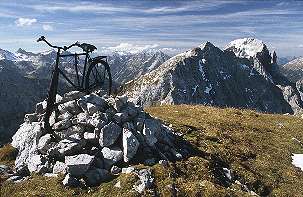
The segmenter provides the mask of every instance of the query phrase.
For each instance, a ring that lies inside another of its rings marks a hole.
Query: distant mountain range
[[[236,40],[227,45],[224,50],[215,47],[212,43],[208,42],[190,50],[175,56],[170,59],[156,69],[125,85],[123,92],[130,96],[138,104],[148,106],[158,104],[198,104],[211,105],[223,107],[249,108],[265,112],[280,113],[296,113],[301,111],[302,103],[299,92],[294,84],[274,70],[277,64],[269,52],[266,45],[262,41],[252,38],[245,38]]]

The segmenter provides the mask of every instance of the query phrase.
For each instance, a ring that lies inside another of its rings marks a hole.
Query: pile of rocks
[[[25,121],[13,137],[12,145],[19,150],[15,164],[17,176],[27,176],[33,172],[44,174],[47,176],[55,176],[60,173],[64,173],[65,177],[63,181],[63,185],[76,186],[82,183],[89,186],[98,185],[112,174],[119,174],[122,170],[122,168],[134,163],[138,163],[153,164],[160,160],[174,160],[182,158],[184,154],[182,149],[178,149],[176,145],[176,136],[169,127],[165,126],[158,120],[152,117],[130,101],[124,96],[115,97],[101,96],[96,93],[85,95],[80,92],[74,91],[65,94],[63,97],[57,95],[56,101],[58,105],[58,109],[53,112],[50,121],[53,131],[52,133],[47,133],[44,129],[44,124],[43,119],[46,108],[46,101],[37,104],[35,113],[25,115]]]

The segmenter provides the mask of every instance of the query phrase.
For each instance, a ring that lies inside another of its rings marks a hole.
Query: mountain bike
[[[56,96],[58,88],[59,76],[62,76],[67,82],[70,85],[76,90],[87,93],[88,94],[98,89],[104,91],[110,95],[112,86],[112,79],[109,65],[107,62],[107,56],[99,56],[91,58],[90,54],[97,49],[94,45],[83,43],[81,44],[77,42],[69,46],[64,46],[62,47],[53,45],[49,42],[48,42],[44,36],[41,36],[36,42],[45,42],[48,46],[57,50],[56,60],[52,74],[51,81],[48,93],[46,111],[44,117],[44,129],[49,133],[53,133],[49,122],[51,114],[54,111],[58,104],[56,104]],[[63,72],[59,65],[60,65],[60,58],[66,58],[71,57],[74,61],[74,73],[73,77]],[[77,47],[81,48],[83,52],[79,53],[68,53],[67,51],[73,47]],[[84,57],[84,66],[80,71],[79,66],[80,56]]]

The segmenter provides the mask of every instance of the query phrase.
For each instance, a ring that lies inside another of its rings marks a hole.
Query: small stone
[[[65,174],[66,172],[67,165],[66,167],[65,163],[58,161],[57,160],[53,168],[53,172],[54,174],[58,174],[60,173]]]
[[[67,171],[73,176],[79,176],[84,175],[89,168],[93,162],[95,158],[94,156],[91,156],[87,154],[81,154],[77,155],[71,156],[66,156],[65,159],[65,163],[67,167]]]
[[[139,146],[139,142],[133,133],[127,129],[124,128],[123,131],[123,146],[124,160],[125,162],[129,162],[135,155]]]
[[[111,169],[111,173],[115,175],[118,175],[121,171],[122,169],[120,167],[113,165]]]
[[[35,113],[31,113],[33,114],[25,114],[25,116],[24,121],[28,123],[37,122],[38,122],[38,115]]]
[[[106,168],[110,168],[110,166],[111,166],[121,160],[122,160],[123,156],[123,153],[121,149],[117,147],[110,148],[106,147],[104,147],[103,149],[102,147],[102,152],[104,160],[106,167]]]
[[[35,113],[37,114],[41,114],[45,113],[47,105],[47,102],[45,101],[41,102],[40,102],[36,104],[36,108]]]
[[[102,128],[100,132],[100,134],[99,143],[101,147],[109,146],[115,143],[115,142],[121,133],[122,129],[120,126],[112,122]]]
[[[80,185],[80,181],[76,178],[72,176],[69,174],[67,174],[62,182],[64,186],[74,187],[78,187]]]
[[[98,139],[98,138],[96,134],[94,133],[85,132],[84,135],[84,139],[91,141],[99,140]]]
[[[144,192],[143,191],[152,187],[154,179],[152,176],[152,173],[150,169],[144,169],[140,170],[137,174],[138,178],[139,176],[139,181],[133,186],[136,191],[140,193]]]
[[[125,168],[122,168],[122,173],[128,174],[134,172],[135,170],[135,168],[133,167],[129,167]]]
[[[58,174],[52,173],[45,173],[44,176],[49,177],[58,177]]]
[[[117,182],[114,186],[114,187],[119,188],[121,188],[121,183],[122,182],[118,181]]]
[[[159,163],[161,165],[164,167],[168,167],[169,164],[167,160],[160,160]]]

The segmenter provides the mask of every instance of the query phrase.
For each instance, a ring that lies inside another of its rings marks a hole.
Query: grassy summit
[[[219,109],[213,107],[178,105],[172,106],[151,107],[146,109],[150,114],[159,118],[183,134],[185,138],[193,148],[192,157],[173,163],[168,167],[164,167],[158,164],[152,167],[155,179],[153,189],[145,192],[144,196],[151,196],[155,195],[166,196],[250,196],[255,193],[262,196],[303,196],[302,186],[303,182],[303,172],[291,164],[291,153],[303,153],[303,147],[293,137],[303,142],[303,120],[293,116],[262,114],[249,110],[229,109]],[[75,195],[82,196],[139,196],[139,194],[132,190],[132,186],[138,179],[131,174],[122,174],[95,188],[75,189],[64,188],[60,183],[64,177],[53,178],[43,177],[36,175],[21,183],[15,184],[6,182],[1,185],[1,196],[71,196]],[[231,170],[232,180],[227,179],[226,171],[221,169]],[[113,187],[119,180],[121,188]],[[3,151],[8,151],[8,147],[0,150],[0,156]],[[1,159],[0,163],[6,163],[5,159]],[[138,164],[138,169],[144,166]]]

